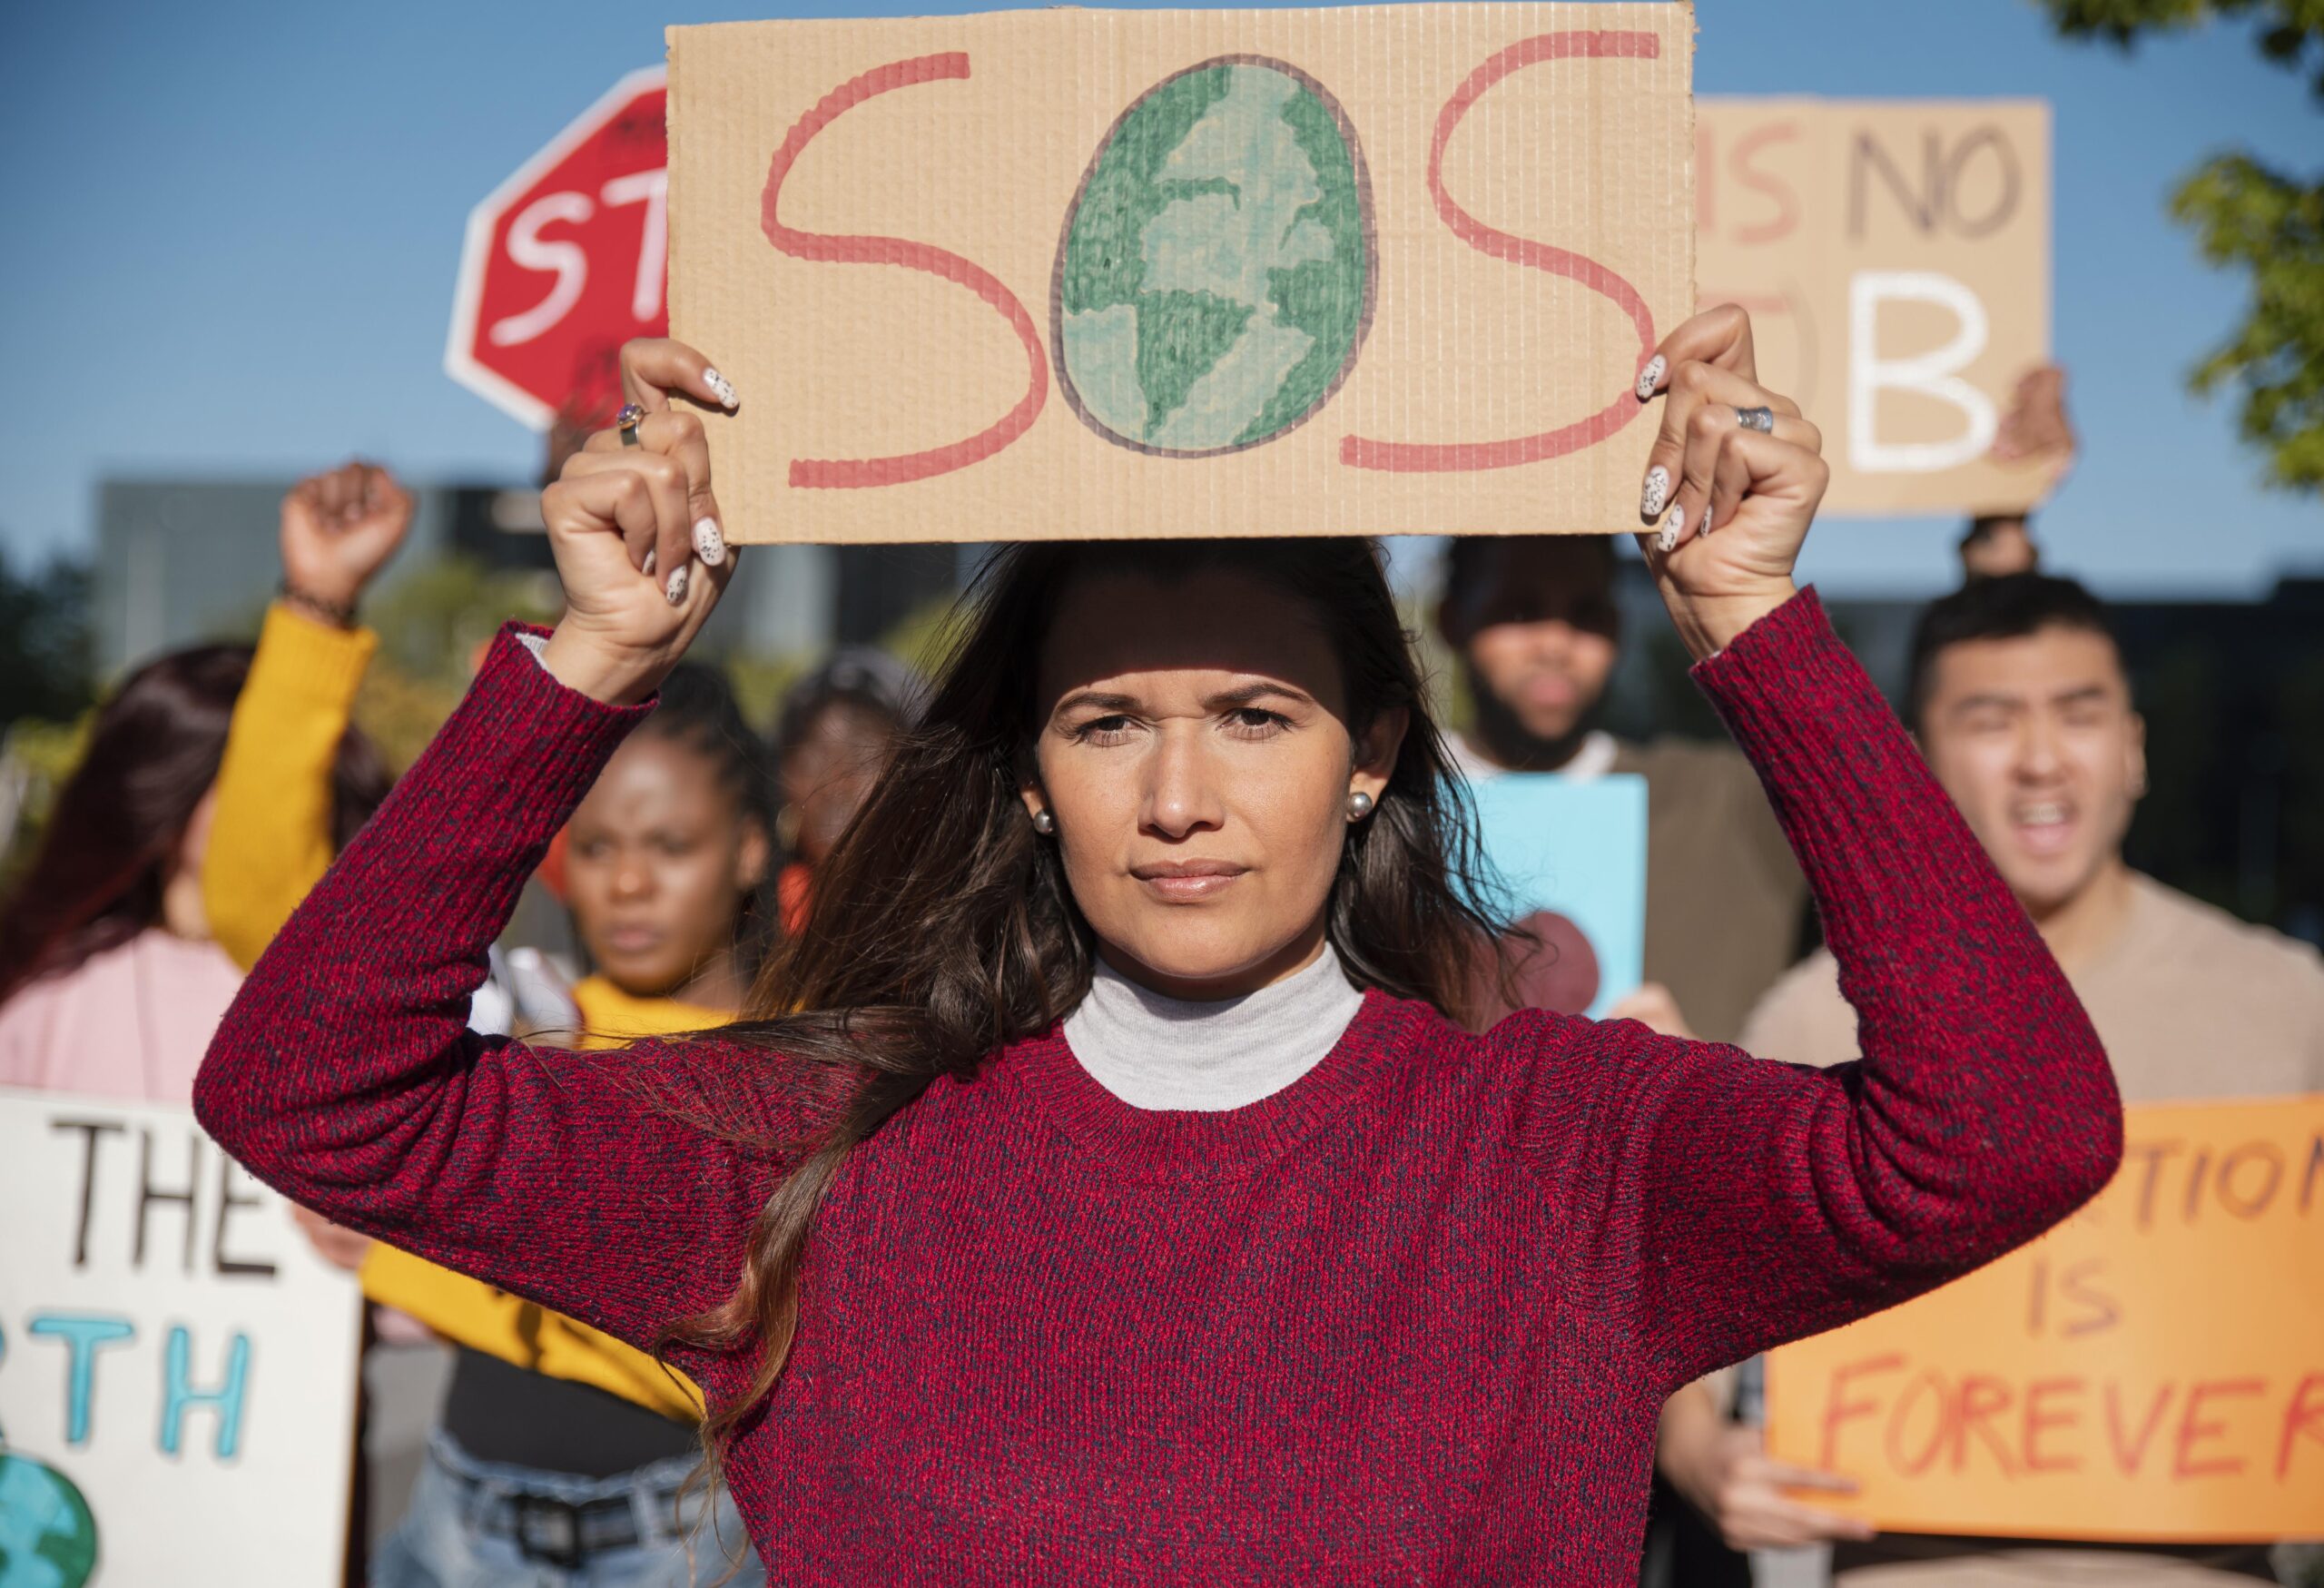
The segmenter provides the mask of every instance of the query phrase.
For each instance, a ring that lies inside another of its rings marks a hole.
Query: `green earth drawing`
[[[1160,83],[1124,112],[1094,158],[1066,222],[1052,295],[1053,340],[1062,390],[1078,414],[1103,436],[1140,451],[1197,457],[1261,444],[1292,429],[1327,401],[1354,360],[1370,319],[1375,279],[1368,180],[1354,131],[1327,91],[1288,64],[1237,56],[1195,67]]]
[[[83,1588],[94,1573],[97,1557],[97,1530],[93,1512],[76,1486],[61,1473],[41,1462],[0,1448],[0,1588]]]

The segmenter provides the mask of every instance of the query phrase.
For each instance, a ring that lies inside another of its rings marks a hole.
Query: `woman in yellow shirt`
[[[376,1245],[360,1257],[367,1297],[417,1317],[454,1346],[452,1380],[409,1510],[371,1565],[376,1588],[439,1583],[712,1583],[741,1553],[740,1585],[763,1581],[724,1494],[695,1544],[678,1493],[697,1462],[700,1397],[691,1384],[620,1342],[521,1298]],[[773,922],[770,774],[729,689],[706,668],[684,668],[665,684],[657,711],[613,760],[571,823],[566,879],[576,928],[597,969],[571,990],[585,1047],[722,1025],[733,1018]],[[310,599],[294,574],[269,616],[229,737],[203,891],[218,941],[247,967],[330,862],[329,768],[375,638],[350,625],[352,599]],[[285,502],[285,567],[312,566],[344,528]]]

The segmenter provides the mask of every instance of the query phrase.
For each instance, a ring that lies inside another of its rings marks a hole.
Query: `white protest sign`
[[[123,1588],[172,1582],[324,1584],[340,1580],[347,1522],[359,1343],[360,1299],[352,1277],[324,1264],[292,1222],[290,1205],[229,1159],[182,1108],[0,1090],[0,1579],[58,1588]]]

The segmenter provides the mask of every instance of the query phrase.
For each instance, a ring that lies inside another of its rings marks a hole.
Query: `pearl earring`
[[[1036,832],[1044,836],[1053,835],[1056,830],[1055,818],[1049,810],[1043,809],[1035,813],[1031,818],[1031,824]]]
[[[1346,807],[1347,820],[1352,823],[1363,821],[1374,809],[1374,800],[1369,794],[1360,791],[1353,791],[1348,797]]]

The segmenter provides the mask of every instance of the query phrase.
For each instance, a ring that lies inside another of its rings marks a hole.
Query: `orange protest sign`
[[[2100,1198],[2045,1238],[1950,1286],[1869,1319],[1778,1350],[1768,1357],[1768,1439],[1777,1455],[1855,1476],[1863,1492],[1841,1508],[1897,1531],[2133,1541],[2265,1541],[2324,1534],[2324,1096],[2264,1101],[2132,1107],[2123,1168]]]
[[[1236,10],[1054,9],[910,18],[801,19],[673,28],[669,35],[669,302],[673,333],[709,352],[743,397],[737,412],[705,416],[729,539],[834,542],[1019,539],[1059,537],[1632,530],[1658,410],[1632,395],[1644,360],[1692,309],[1692,10],[1681,4],[1492,3]]]

